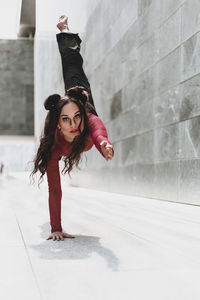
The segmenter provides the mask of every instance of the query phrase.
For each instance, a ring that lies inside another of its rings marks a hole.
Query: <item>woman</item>
[[[74,238],[74,236],[62,231],[61,218],[61,200],[62,194],[59,169],[59,161],[63,156],[64,164],[63,174],[70,173],[74,165],[78,166],[82,153],[91,149],[94,144],[99,151],[107,161],[111,160],[114,154],[112,145],[108,139],[106,128],[98,116],[94,107],[90,86],[82,67],[83,60],[80,54],[80,39],[77,34],[69,33],[67,21],[67,17],[62,15],[57,26],[61,31],[57,36],[58,45],[61,54],[64,80],[65,84],[65,96],[62,97],[57,94],[53,94],[46,99],[44,105],[46,110],[49,110],[45,122],[44,131],[40,140],[40,144],[34,162],[34,169],[31,175],[33,176],[38,170],[41,173],[40,182],[46,172],[49,189],[49,206],[51,230],[51,235],[46,239],[61,240],[65,238]]]

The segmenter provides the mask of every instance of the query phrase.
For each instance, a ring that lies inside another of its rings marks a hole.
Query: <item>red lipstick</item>
[[[69,132],[71,133],[75,133],[79,131],[76,129],[71,131]]]

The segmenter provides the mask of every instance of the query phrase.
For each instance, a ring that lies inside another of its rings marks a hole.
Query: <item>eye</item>
[[[63,121],[68,121],[70,119],[67,117],[62,118]]]
[[[77,119],[81,117],[80,116],[82,115],[79,114],[75,115],[76,120]]]

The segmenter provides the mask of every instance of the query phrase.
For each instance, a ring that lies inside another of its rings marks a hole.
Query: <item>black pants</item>
[[[61,55],[63,75],[65,87],[65,91],[70,88],[76,86],[83,86],[89,94],[89,101],[88,108],[91,113],[97,114],[95,108],[91,90],[89,82],[86,75],[83,69],[83,59],[80,53],[80,45],[82,41],[78,34],[72,33],[63,33],[61,32],[56,35],[57,40],[59,49]]]

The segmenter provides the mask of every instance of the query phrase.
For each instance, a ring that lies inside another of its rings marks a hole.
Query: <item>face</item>
[[[71,142],[73,141],[74,137],[80,134],[78,128],[79,125],[81,121],[81,114],[79,108],[75,103],[71,102],[65,105],[64,105],[61,111],[60,118],[59,116],[58,129],[59,127],[62,134],[63,134],[66,141]],[[82,118],[82,122],[80,128],[81,132],[83,131],[84,127],[84,121]]]

